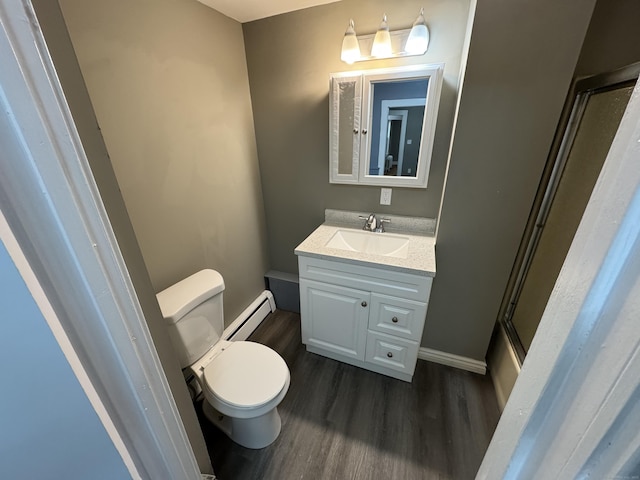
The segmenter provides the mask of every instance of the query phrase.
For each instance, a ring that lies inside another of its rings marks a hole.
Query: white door
[[[309,346],[313,346],[351,358],[364,361],[366,344],[366,335],[369,311],[370,296],[368,292],[323,283],[300,278],[302,342]]]

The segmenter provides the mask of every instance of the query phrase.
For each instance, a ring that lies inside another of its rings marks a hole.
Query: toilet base
[[[244,447],[252,449],[261,449],[266,447],[276,440],[281,430],[281,419],[276,407],[262,415],[251,418],[236,418],[227,416],[220,413],[205,399],[203,402],[203,412],[206,418],[236,443]]]

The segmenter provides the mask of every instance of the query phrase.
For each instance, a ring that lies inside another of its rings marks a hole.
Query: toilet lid
[[[234,342],[214,359],[204,370],[204,382],[211,394],[221,401],[230,405],[241,408],[248,408],[257,407],[268,402],[277,396],[283,389],[289,377],[289,370],[283,359],[273,350],[261,344],[245,341]]]

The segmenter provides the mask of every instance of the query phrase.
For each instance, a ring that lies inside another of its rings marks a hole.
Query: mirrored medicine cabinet
[[[443,64],[412,66],[330,74],[330,183],[336,183],[421,188],[426,188],[427,184],[442,82]]]

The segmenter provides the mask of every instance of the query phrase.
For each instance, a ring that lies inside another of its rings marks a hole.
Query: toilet
[[[275,441],[281,431],[281,421],[277,408],[287,392],[290,384],[290,375],[287,365],[279,354],[264,345],[248,341],[227,341],[222,339],[224,327],[223,314],[223,302],[224,280],[217,271],[207,269],[196,273],[157,294],[157,298],[173,345],[183,369],[188,369],[195,377],[204,395],[203,410],[205,416],[235,442],[247,448],[262,449]]]

